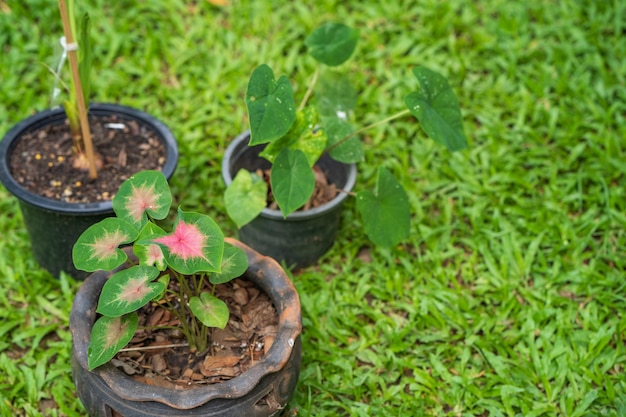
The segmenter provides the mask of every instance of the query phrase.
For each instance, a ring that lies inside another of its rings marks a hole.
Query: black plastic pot
[[[90,226],[106,217],[113,215],[112,202],[108,201],[85,204],[69,203],[46,198],[35,194],[22,187],[11,175],[8,163],[10,153],[23,134],[47,125],[64,123],[66,117],[63,107],[40,112],[18,123],[5,135],[0,145],[0,180],[10,193],[18,198],[26,227],[30,238],[32,250],[35,260],[56,278],[62,270],[77,279],[84,279],[87,274],[74,268],[71,255],[73,245],[82,232]],[[173,175],[178,161],[178,148],[174,136],[164,124],[152,116],[136,109],[115,104],[91,104],[89,111],[91,115],[102,116],[116,115],[121,119],[134,120],[153,129],[166,147],[166,161],[162,171],[168,179]]]
[[[329,250],[333,243],[340,224],[342,204],[349,194],[341,191],[333,200],[321,206],[304,211],[295,212],[284,218],[279,210],[265,208],[259,216],[239,230],[239,239],[256,250],[292,267],[301,268],[314,264],[321,256]],[[252,172],[270,168],[270,163],[259,155],[266,145],[248,146],[250,135],[246,131],[231,142],[224,155],[222,165],[222,175],[227,187],[241,168]],[[330,182],[335,184],[339,189],[350,192],[353,188],[356,180],[356,165],[337,162],[325,154],[317,164]]]
[[[298,294],[285,272],[273,259],[261,255],[239,242],[228,238],[229,243],[244,249],[248,257],[249,267],[243,278],[255,283],[268,295],[276,309],[279,319],[276,337],[270,349],[261,360],[242,374],[228,381],[212,385],[199,386],[185,391],[148,385],[137,382],[109,363],[99,367],[90,372],[87,366],[87,354],[91,330],[96,318],[95,310],[101,289],[111,272],[98,271],[87,278],[76,295],[70,317],[70,328],[73,340],[72,351],[72,372],[79,397],[91,417],[112,417],[113,410],[125,417],[159,416],[265,417],[274,415],[284,408],[295,390],[301,366],[301,312]]]

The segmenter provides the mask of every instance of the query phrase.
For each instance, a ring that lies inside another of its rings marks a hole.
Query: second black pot
[[[313,264],[325,253],[329,250],[333,243],[340,224],[343,203],[354,186],[356,179],[356,165],[336,162],[326,154],[316,163],[327,177],[329,182],[335,184],[337,188],[347,192],[341,192],[331,201],[321,206],[308,210],[295,212],[284,218],[279,210],[265,208],[258,217],[240,229],[239,239],[254,249],[279,261],[290,267],[302,268]],[[270,168],[270,163],[259,155],[266,145],[249,146],[250,132],[245,132],[233,140],[224,154],[222,165],[222,175],[227,187],[241,168],[252,172]]]
[[[11,175],[8,162],[10,153],[23,134],[47,125],[64,123],[66,116],[63,108],[56,108],[37,113],[16,124],[4,137],[0,145],[0,180],[10,193],[17,197],[31,243],[34,258],[40,265],[57,278],[62,270],[77,279],[84,279],[88,273],[74,269],[72,259],[72,248],[78,237],[91,225],[105,218],[113,215],[112,202],[106,201],[86,204],[68,203],[42,197],[23,188]],[[173,134],[164,124],[152,116],[136,109],[115,104],[92,104],[89,109],[90,115],[99,116],[117,115],[121,120],[134,120],[154,130],[166,149],[166,160],[162,171],[168,179],[173,175],[178,161],[178,148]]]

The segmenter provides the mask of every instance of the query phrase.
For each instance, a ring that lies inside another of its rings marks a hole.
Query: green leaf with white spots
[[[255,173],[251,173],[245,169],[241,169],[226,190],[224,196],[224,200],[227,213],[234,222],[240,228],[251,221],[258,216],[267,205],[267,184],[260,176]]]
[[[95,322],[92,329],[90,342],[88,350],[88,365],[90,371],[97,367],[106,363],[110,360],[125,346],[130,342],[138,326],[138,317],[136,313],[132,313],[117,317],[110,317],[102,316]]]
[[[248,260],[244,251],[239,248],[225,243],[221,267],[221,273],[212,274],[209,278],[210,282],[215,285],[225,283],[244,274],[248,267]]]
[[[110,277],[105,283],[101,292],[96,312],[105,316],[112,317],[120,316],[137,310],[145,305],[164,290],[163,283],[154,280],[157,278],[160,272],[157,268],[149,266],[138,265],[120,271]]]
[[[192,312],[197,319],[206,326],[211,327],[224,328],[228,322],[229,315],[229,311],[225,302],[207,292],[202,292],[199,297],[192,297],[189,302],[189,306]]]
[[[412,70],[420,85],[422,90],[409,93],[405,98],[405,103],[410,112],[417,118],[427,135],[436,142],[444,145],[451,151],[463,150],[468,146],[463,127],[461,112],[457,97],[444,76],[436,72],[423,67],[416,67]]]
[[[141,230],[148,221],[148,215],[154,219],[164,219],[169,214],[169,210],[172,202],[172,197],[167,180],[163,173],[149,170],[140,172],[132,176],[121,185],[112,202],[114,211],[118,217],[126,220],[133,225],[136,229]]]
[[[127,259],[126,253],[119,248],[120,245],[132,242],[136,239],[138,232],[129,222],[119,218],[105,218],[105,219],[91,226],[80,235],[73,247],[72,254],[75,267],[80,270],[91,272],[98,270],[111,270],[123,264]]]
[[[387,169],[380,167],[374,193],[368,190],[357,193],[357,208],[363,219],[365,231],[370,240],[377,245],[388,247],[395,245],[409,236],[410,228],[410,207],[408,197],[401,185]]]
[[[246,94],[246,104],[248,111],[251,132],[250,145],[254,145],[271,142],[278,139],[288,132],[296,117],[296,108],[293,90],[288,77],[282,76],[276,81],[272,69],[264,64],[254,70],[249,81]]]

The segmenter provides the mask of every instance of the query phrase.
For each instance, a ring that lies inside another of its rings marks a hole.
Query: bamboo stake
[[[82,136],[89,168],[89,177],[94,180],[98,176],[96,168],[95,159],[92,140],[83,95],[82,85],[80,79],[78,61],[75,48],[69,47],[74,45],[74,41],[70,24],[65,0],[58,0],[60,13],[62,19],[64,34],[66,42],[73,82],[75,87],[76,99]]]

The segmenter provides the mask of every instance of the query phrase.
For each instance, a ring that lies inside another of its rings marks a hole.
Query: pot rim
[[[44,197],[34,193],[21,186],[13,177],[8,166],[8,157],[15,144],[23,134],[31,129],[53,123],[59,122],[65,119],[65,111],[63,107],[57,107],[38,112],[20,121],[11,128],[0,142],[0,181],[10,193],[22,201],[31,205],[52,211],[75,215],[86,215],[103,214],[112,211],[112,200],[90,203],[69,203]],[[162,171],[167,178],[171,178],[176,168],[178,161],[178,146],[173,134],[167,126],[155,117],[143,111],[131,107],[113,103],[91,103],[89,112],[96,115],[104,115],[117,114],[129,119],[134,119],[153,128],[164,144],[166,155],[165,162]]]
[[[293,212],[285,218],[280,210],[271,209],[267,207],[262,210],[260,216],[276,220],[285,221],[299,221],[317,217],[335,209],[343,203],[355,186],[357,173],[356,163],[347,164],[336,161],[336,162],[348,166],[348,173],[345,185],[335,198],[328,202],[320,206],[306,210]],[[251,131],[247,130],[238,135],[228,146],[224,154],[222,161],[222,177],[227,187],[233,182],[233,177],[230,171],[230,165],[228,162],[236,157],[235,153],[242,144],[242,142],[249,141]]]
[[[152,401],[162,403],[178,409],[192,409],[203,405],[215,399],[222,398],[230,399],[243,397],[255,388],[264,376],[280,371],[288,363],[302,330],[301,310],[299,296],[292,282],[277,262],[271,258],[260,254],[237,240],[226,237],[226,242],[243,249],[248,257],[249,265],[246,275],[259,277],[253,281],[267,293],[276,309],[279,319],[276,337],[269,351],[249,369],[231,380],[215,384],[196,387],[185,390],[180,390],[148,385],[136,381],[118,369],[109,362],[93,370],[88,371],[87,355],[91,330],[96,317],[95,308],[102,286],[112,272],[98,271],[90,275],[80,288],[74,300],[70,316],[70,329],[72,336],[72,352],[79,366],[86,371],[99,375],[113,391],[122,398],[132,401]]]

